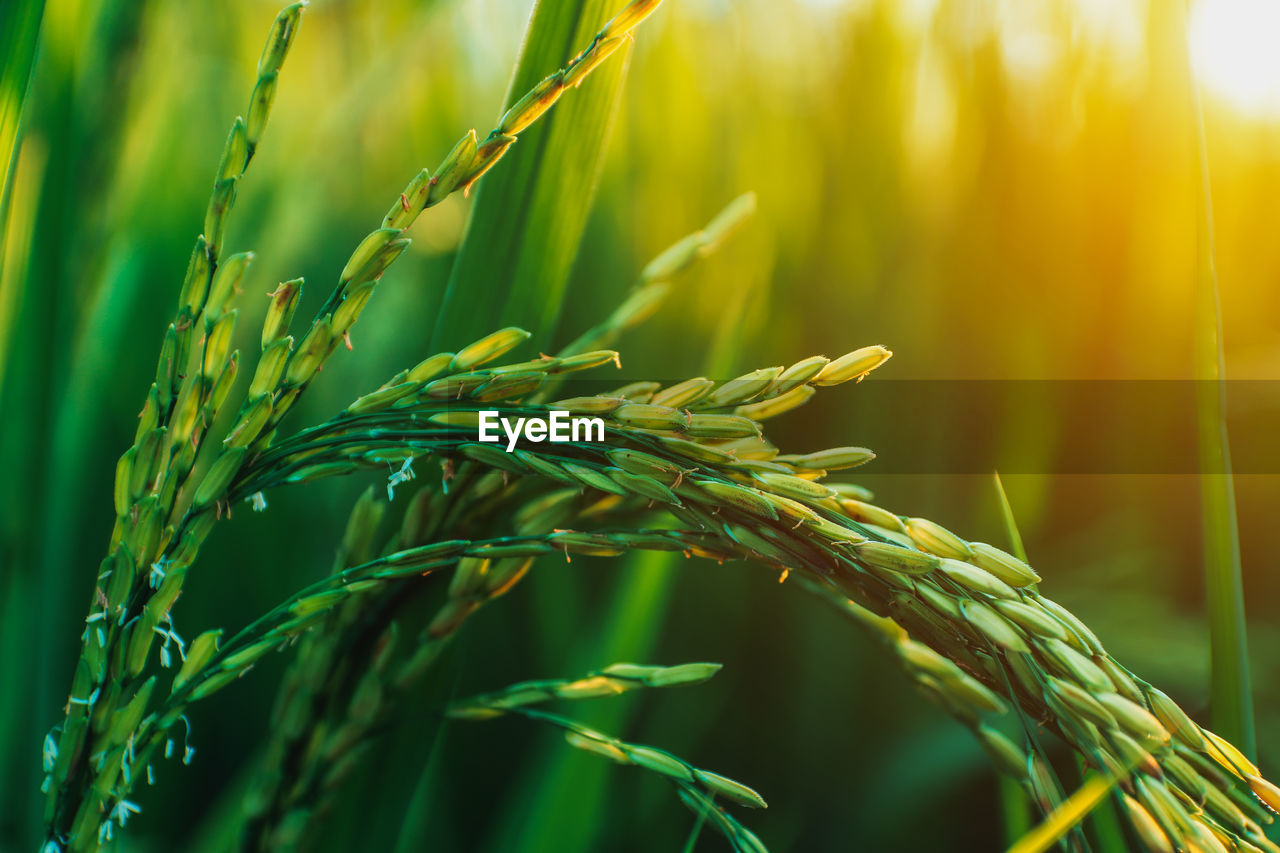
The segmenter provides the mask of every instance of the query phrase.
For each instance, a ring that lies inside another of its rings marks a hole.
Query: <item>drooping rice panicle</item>
[[[558,353],[561,358],[612,347],[622,333],[652,316],[669,294],[671,281],[680,273],[712,253],[755,212],[756,200],[754,193],[746,193],[731,201],[704,227],[680,239],[652,259],[641,271],[626,300],[601,323],[582,334]]]
[[[150,689],[142,673],[153,641],[161,636],[166,657],[171,643],[181,644],[167,617],[190,563],[176,522],[178,498],[193,468],[206,432],[220,409],[237,371],[238,353],[229,350],[236,314],[229,306],[252,255],[222,257],[223,235],[239,182],[252,159],[267,122],[280,73],[307,4],[300,2],[284,8],[274,20],[260,58],[246,119],[236,118],[225,144],[204,218],[204,232],[196,241],[180,293],[177,312],[163,339],[155,378],[144,403],[134,441],[117,464],[114,494],[116,521],[94,593],[65,719],[57,729],[57,760],[45,780],[47,843],[77,849],[95,848],[112,817],[101,813],[102,803],[122,770],[127,739],[109,733],[117,713],[130,720]]]
[[[420,172],[389,211],[382,224],[359,244],[339,277],[339,283],[295,350],[286,332],[303,282],[287,282],[273,293],[262,336],[263,348],[248,395],[218,454],[198,483],[188,483],[210,426],[225,403],[236,376],[240,355],[229,348],[237,314],[231,306],[252,256],[248,253],[221,258],[222,239],[239,180],[253,156],[268,118],[282,64],[296,34],[305,2],[289,6],[275,19],[261,57],[246,119],[235,120],[216,173],[214,188],[180,296],[178,313],[163,340],[156,379],[143,408],[135,442],[117,464],[115,491],[116,525],[100,574],[64,721],[55,730],[60,757],[46,778],[46,842],[59,849],[90,850],[108,838],[113,819],[103,805],[130,785],[129,737],[106,739],[105,731],[115,715],[150,697],[145,670],[157,637],[167,661],[171,644],[183,645],[169,621],[169,611],[202,544],[227,503],[226,490],[245,461],[269,444],[276,426],[350,330],[383,273],[408,244],[401,235],[422,210],[471,185],[500,159],[521,131],[547,110],[567,86],[575,86],[614,50],[657,4],[656,0],[635,0],[608,24],[579,55],[512,107],[484,143],[465,133],[434,175]],[[202,324],[203,335],[195,348],[195,325]]]
[[[279,14],[263,51],[246,119],[237,119],[228,137],[204,221],[132,446],[118,462],[114,493],[116,523],[95,591],[64,717],[46,744],[47,851],[95,849],[138,808],[126,798],[179,725],[188,706],[240,678],[270,651],[306,638],[282,704],[278,745],[310,773],[297,796],[265,777],[250,833],[273,850],[286,846],[274,828],[303,822],[349,769],[402,688],[423,674],[472,613],[510,588],[540,556],[615,556],[634,549],[674,550],[709,559],[749,558],[796,580],[883,640],[923,693],[969,727],[995,761],[1047,814],[1064,796],[1033,736],[1018,744],[997,727],[1014,714],[1056,733],[1123,791],[1121,802],[1136,833],[1152,850],[1280,850],[1260,830],[1280,805],[1280,793],[1234,745],[1197,725],[1165,695],[1118,664],[1083,622],[1035,589],[1040,577],[1025,561],[928,520],[889,512],[856,485],[826,482],[828,473],[865,464],[875,455],[860,446],[784,454],[765,437],[763,422],[803,404],[821,387],[860,380],[892,355],[879,346],[757,370],[720,384],[700,377],[672,385],[636,381],[612,393],[544,402],[563,376],[619,360],[603,346],[658,305],[673,274],[716,246],[752,205],[741,198],[704,229],[677,243],[645,269],[632,296],[611,318],[554,357],[492,366],[529,335],[512,327],[407,369],[327,422],[277,442],[275,429],[357,321],[382,275],[408,246],[404,233],[424,209],[472,186],[557,99],[615,51],[659,0],[635,0],[613,18],[578,56],[515,102],[484,141],[468,131],[434,172],[420,172],[349,258],[334,289],[296,347],[288,334],[303,282],[285,282],[271,294],[255,371],[234,423],[197,482],[198,456],[234,385],[240,354],[231,349],[237,293],[252,256],[222,252],[239,181],[257,149],[304,3]],[[415,459],[429,455],[450,466],[451,485],[418,492],[391,549],[379,552],[371,538],[384,507],[370,495],[358,503],[336,569],[223,643],[216,628],[184,643],[168,615],[208,533],[230,504],[279,486],[396,464],[387,491],[412,478]],[[455,707],[454,714],[516,713],[565,728],[572,744],[659,772],[676,783],[681,799],[742,850],[763,849],[713,798],[742,787],[655,750],[620,741],[533,708],[523,702],[608,691],[694,674],[614,669],[569,682],[532,682]],[[508,453],[475,435],[481,409],[530,418],[561,410],[604,420],[605,440],[528,445]],[[453,572],[443,603],[418,639],[398,640],[393,594],[444,568]],[[343,671],[336,663],[346,643],[358,643],[367,672]],[[515,518],[516,535],[477,534],[500,510]],[[636,514],[673,516],[682,529],[643,528]],[[161,667],[181,663],[166,692],[151,664],[156,647]],[[341,706],[297,712],[315,698]],[[324,742],[308,741],[332,721]]]
[[[868,622],[887,639],[924,692],[973,728],[984,745],[1017,775],[1042,810],[1051,810],[1062,798],[1042,758],[1009,741],[987,722],[1008,713],[1011,699],[1031,718],[1059,732],[1094,767],[1122,778],[1121,786],[1156,815],[1174,844],[1217,831],[1265,848],[1258,824],[1267,821],[1269,789],[1254,768],[1195,725],[1163,695],[1119,666],[1082,622],[1031,588],[1041,578],[1024,562],[986,543],[968,542],[928,519],[896,516],[822,481],[827,469],[866,461],[860,447],[781,457],[759,435],[761,425],[742,416],[710,415],[605,396],[566,402],[566,408],[598,414],[609,422],[605,443],[571,443],[505,452],[474,442],[476,397],[502,367],[436,379],[450,389],[443,407],[420,389],[406,393],[397,410],[366,410],[279,445],[270,480],[249,472],[244,490],[327,474],[335,464],[366,468],[393,446],[492,466],[509,474],[548,478],[572,487],[651,500],[685,523],[717,537],[723,544],[786,571],[799,570],[846,596],[845,610],[875,615]],[[1219,777],[1198,773],[1183,785],[1168,781],[1164,766],[1194,754],[1230,772]],[[874,348],[831,362],[841,367],[826,378],[855,379],[886,357]],[[504,413],[533,415],[548,408],[501,401]],[[519,366],[522,372],[559,371],[557,359]],[[1189,809],[1165,789],[1171,785],[1206,807]],[[748,401],[770,392],[752,376]],[[606,364],[611,354],[603,352],[590,361]]]
[[[184,663],[174,678],[168,694],[156,702],[143,701],[132,705],[128,716],[113,718],[112,737],[126,738],[127,748],[120,758],[123,777],[103,798],[104,812],[112,813],[171,737],[171,731],[183,721],[190,704],[212,695],[247,674],[264,656],[290,644],[335,612],[375,591],[452,567],[469,558],[529,558],[548,555],[618,555],[633,549],[683,551],[691,555],[726,560],[734,555],[703,533],[674,530],[560,531],[543,535],[474,540],[449,540],[395,552],[343,569],[299,591],[222,644],[220,631],[210,631],[196,637],[189,645]],[[362,737],[378,709],[377,699],[369,696],[364,709],[355,701],[353,727],[344,737]],[[320,781],[334,785],[342,780],[336,772]],[[150,700],[155,679],[149,680],[145,699]],[[413,666],[412,658],[402,664],[402,670]],[[365,698],[357,688],[355,699]]]
[[[627,742],[600,732],[562,716],[526,707],[528,703],[548,698],[546,690],[550,682],[542,682],[540,687],[524,682],[497,692],[462,700],[450,706],[448,714],[455,719],[476,720],[514,714],[562,729],[569,745],[625,765],[637,766],[665,778],[675,786],[682,801],[697,814],[708,817],[713,825],[739,853],[763,853],[766,849],[760,840],[714,801],[719,797],[741,807],[766,808],[765,800],[752,789],[727,777],[698,768],[664,750]],[[584,679],[560,682],[552,691],[561,694],[577,685],[589,695],[605,695],[615,692],[605,685],[612,683],[605,673],[619,666],[630,667],[635,665],[616,665]],[[695,677],[705,681],[707,664],[693,664]],[[679,681],[686,673],[678,672],[674,677]],[[581,698],[560,694],[558,698]],[[659,667],[643,669],[671,670]]]
[[[516,708],[556,700],[575,700],[617,695],[641,688],[682,686],[702,683],[715,675],[723,666],[716,663],[699,662],[670,666],[660,666],[617,663],[574,679],[557,679],[520,682],[497,691],[450,704],[449,715],[455,718],[481,719],[502,715]]]

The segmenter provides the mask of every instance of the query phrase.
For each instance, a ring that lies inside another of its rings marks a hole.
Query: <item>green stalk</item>
[[[998,790],[1003,831],[1006,844],[1013,845],[1025,836],[1032,828],[1030,803],[1017,780],[1002,774],[997,777]],[[993,472],[994,483],[999,500],[1002,520],[1012,553],[1020,559],[1026,561],[1026,550],[1007,495],[998,472]]]
[[[1212,201],[1203,112],[1198,87],[1190,76],[1200,184],[1196,218],[1197,254],[1195,284],[1194,373],[1196,384],[1198,451],[1202,513],[1204,570],[1211,645],[1211,721],[1213,729],[1236,744],[1251,759],[1257,757],[1236,507],[1226,418],[1225,371],[1219,286],[1215,264]]]

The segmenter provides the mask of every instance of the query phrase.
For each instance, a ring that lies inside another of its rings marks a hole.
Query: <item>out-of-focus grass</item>
[[[18,284],[25,276],[26,255],[32,226],[30,213],[35,190],[32,174],[40,171],[41,151],[29,151],[22,172],[18,173],[19,131],[44,5],[43,0],[30,2],[12,2],[0,7],[0,56],[4,57],[0,70],[0,341],[7,340],[12,327]],[[0,617],[6,626],[23,626],[23,604],[36,596],[31,577],[11,569],[0,584]],[[31,674],[20,649],[21,634],[5,630],[0,631],[2,671],[15,680]],[[13,702],[0,705],[0,732],[31,732],[30,709]],[[0,738],[0,768],[17,768],[22,760],[21,735]],[[12,834],[22,817],[18,809],[0,809],[0,836]],[[0,388],[5,375],[7,347],[0,347]],[[17,192],[17,215],[10,216],[11,197]],[[25,806],[29,797],[18,797],[17,801]]]
[[[19,127],[35,55],[45,0],[13,0],[0,9],[0,54],[4,59],[0,69],[0,227],[4,222],[19,143]]]
[[[1198,170],[1180,13],[1164,4],[1113,4],[1115,19],[1096,27],[1080,4],[1023,3],[1017,16],[991,5],[684,0],[664,4],[635,49],[594,203],[581,205],[585,241],[568,283],[561,315],[536,303],[511,303],[502,321],[542,325],[566,341],[616,305],[642,262],[745,188],[760,194],[759,222],[675,292],[666,311],[623,343],[624,365],[676,380],[738,348],[731,370],[884,342],[897,353],[878,379],[1186,379],[1194,376]],[[29,686],[3,716],[4,848],[37,821],[38,743],[62,702],[74,639],[108,527],[112,464],[129,436],[229,118],[249,80],[270,3],[248,0],[209,5],[51,0],[29,100],[3,269],[3,530],[5,671]],[[753,783],[772,804],[752,828],[792,849],[843,849],[856,837],[885,850],[955,845],[939,828],[961,818],[974,827],[973,849],[990,849],[999,835],[994,778],[963,733],[927,707],[857,637],[777,578],[678,562],[651,660],[711,658],[728,665],[710,694],[641,705],[631,733]],[[242,191],[228,250],[257,252],[244,302],[290,277],[330,281],[348,248],[416,169],[438,160],[462,129],[492,125],[531,3],[386,0],[376,4],[315,3],[281,89],[266,143]],[[953,459],[1000,447],[1044,463],[1005,476],[1048,592],[1084,616],[1116,654],[1201,715],[1209,700],[1197,477],[1047,475],[1081,432],[1107,433],[1108,412],[1055,408],[1003,411],[998,430],[977,431],[924,395],[903,416],[931,424],[926,440]],[[548,744],[516,724],[446,733],[438,760],[453,772],[430,813],[429,833],[459,847],[480,842],[498,803],[562,802],[542,825],[568,825],[579,786],[608,782],[592,816],[611,850],[682,844],[692,820],[641,779],[569,758],[559,794],[541,793]],[[1275,377],[1280,255],[1270,234],[1270,201],[1280,189],[1277,125],[1204,103],[1215,216],[1225,355],[1235,378]],[[545,566],[464,632],[462,691],[609,662],[588,657],[634,594],[617,602],[615,569],[580,562]],[[332,542],[291,534],[336,524],[364,480],[275,498],[266,517],[237,512],[174,613],[181,631],[241,623],[328,565]],[[469,213],[505,175],[492,173],[477,199],[450,199],[414,226],[414,244],[353,334],[360,359],[336,359],[308,395],[298,419],[319,420],[427,349]],[[267,667],[194,714],[198,768],[164,768],[136,834],[178,839],[254,749],[274,684]],[[1280,747],[1275,642],[1280,579],[1256,569],[1270,559],[1275,476],[1236,477],[1241,551],[1256,667],[1259,745],[1265,766]],[[971,537],[1001,541],[999,514],[986,476],[885,474],[921,448],[887,442],[860,476],[890,507],[935,518]],[[854,388],[778,425],[798,449],[858,443],[863,426],[884,417]],[[512,247],[483,260],[520,277],[551,270],[535,292],[552,294],[572,260],[548,248],[544,267]],[[420,771],[370,782],[412,787]],[[532,283],[496,280],[493,295]],[[514,840],[530,824],[504,817]]]
[[[1221,293],[1216,270],[1212,194],[1203,117],[1197,82],[1188,75],[1195,111],[1196,151],[1200,177],[1196,223],[1196,324],[1193,343],[1197,386],[1198,458],[1200,462],[1204,570],[1210,635],[1212,726],[1239,745],[1246,756],[1256,760],[1256,738],[1234,477],[1227,426],[1226,376]]]

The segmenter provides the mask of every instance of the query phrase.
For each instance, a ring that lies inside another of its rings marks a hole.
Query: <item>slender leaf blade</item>
[[[1094,774],[1086,779],[1079,789],[1060,805],[1043,821],[1009,848],[1008,853],[1044,853],[1088,816],[1092,810],[1102,802],[1115,785],[1115,780]]]
[[[432,343],[432,350],[459,347],[502,325],[518,325],[533,332],[536,340],[548,340],[558,318],[568,280],[591,206],[625,70],[625,46],[585,80],[579,90],[567,92],[549,113],[522,134],[500,166],[479,181],[477,199],[447,287]],[[508,105],[587,46],[616,4],[599,0],[552,3],[541,0],[535,7],[507,99]]]
[[[0,7],[0,111],[0,166],[4,167],[0,179],[0,235],[2,230],[20,137],[20,124],[35,57],[45,0],[6,0]]]
[[[1200,176],[1196,221],[1195,317],[1193,365],[1196,388],[1196,413],[1206,599],[1210,629],[1212,728],[1238,746],[1249,759],[1256,759],[1253,702],[1245,616],[1241,557],[1232,467],[1226,419],[1225,372],[1220,291],[1215,262],[1212,198],[1203,112],[1198,86],[1190,72],[1190,57],[1188,52],[1188,78],[1193,89],[1197,160]]]

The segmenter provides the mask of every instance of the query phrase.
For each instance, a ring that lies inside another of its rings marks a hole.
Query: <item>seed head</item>
[[[759,425],[750,419],[735,415],[693,414],[687,416],[684,429],[689,435],[704,438],[727,438],[758,437],[760,433]]]
[[[972,562],[1014,587],[1024,587],[1038,582],[1042,579],[1029,565],[1010,554],[985,543],[975,542],[967,544]]]
[[[410,181],[401,194],[392,204],[382,223],[382,227],[403,230],[411,226],[426,205],[431,185],[431,175],[429,170],[424,168]]]
[[[1246,780],[1252,792],[1274,812],[1280,812],[1280,787],[1255,774],[1246,774]]]
[[[457,353],[453,359],[450,369],[464,371],[493,360],[504,355],[531,337],[531,333],[516,327],[508,327],[493,333],[465,347]]]
[[[662,0],[634,0],[606,24],[599,34],[602,39],[608,39],[626,35],[657,8]]]
[[[999,600],[994,603],[995,608],[1008,618],[1036,636],[1064,641],[1069,636],[1066,627],[1042,610],[1018,600]],[[944,561],[944,572],[954,561]],[[976,569],[965,562],[959,565],[969,566]],[[1005,583],[997,578],[998,583]],[[986,572],[978,567],[978,571]]]
[[[971,564],[950,558],[942,558],[940,562],[941,571],[949,578],[967,589],[986,594],[996,599],[1009,600],[1013,604],[1018,594],[1007,584],[985,570]],[[996,605],[1005,617],[1018,624],[1022,624],[1015,618],[1004,612],[997,601]]]
[[[784,461],[796,467],[808,470],[841,470],[860,466],[874,459],[876,454],[867,448],[859,447],[839,447],[797,456],[778,457],[778,461]]]
[[[1015,627],[1006,619],[986,604],[970,599],[961,601],[960,610],[965,620],[993,643],[1014,652],[1028,653],[1029,649],[1025,640]]]
[[[756,370],[725,383],[715,390],[706,401],[706,405],[712,407],[725,407],[745,402],[758,396],[771,386],[782,372],[782,367],[777,367]]]
[[[735,415],[745,417],[758,422],[767,419],[779,416],[806,403],[815,392],[813,387],[806,385],[798,385],[790,390],[765,399],[738,406],[734,410]]]
[[[1205,738],[1201,730],[1173,700],[1157,688],[1145,685],[1145,696],[1151,710],[1164,727],[1185,744],[1198,751],[1204,751],[1206,746]]]
[[[564,71],[558,71],[543,80],[516,102],[504,115],[498,124],[498,132],[505,135],[514,136],[533,123],[556,102],[565,89]]]
[[[708,251],[718,246],[755,214],[757,207],[757,200],[755,192],[747,192],[735,198],[712,219],[702,230]]]
[[[940,568],[940,561],[937,557],[920,551],[891,544],[872,541],[867,541],[853,546],[859,559],[872,566],[893,572],[910,575],[923,575]]]
[[[461,180],[471,169],[478,147],[478,142],[475,130],[470,130],[458,141],[437,169],[428,190],[426,206],[430,207],[442,201],[453,192]]]
[[[963,560],[970,557],[969,547],[963,540],[942,526],[923,518],[908,518],[905,522],[906,532],[918,547],[937,556]]]
[[[565,69],[564,84],[566,88],[579,86],[585,78],[589,74],[614,52],[625,44],[627,40],[625,34],[608,38],[599,37],[586,49],[575,58]]]
[[[668,387],[655,394],[651,400],[653,404],[675,408],[679,408],[691,405],[701,400],[715,387],[715,383],[709,379],[699,377],[687,380]]]
[[[280,70],[300,26],[302,14],[307,2],[298,2],[287,7],[279,13],[272,26],[258,64],[257,71],[259,78]]]
[[[771,490],[786,497],[790,497],[798,500],[819,501],[833,497],[835,492],[823,484],[789,474],[766,472],[757,473],[756,478]]]
[[[252,155],[265,131],[278,83],[278,72],[272,71],[259,78],[251,94],[249,108],[245,125],[248,156]]]
[[[216,501],[221,499],[232,480],[238,472],[246,454],[245,447],[233,447],[223,451],[206,474],[196,491],[193,506],[199,508],[210,506]]]
[[[705,787],[714,795],[723,796],[738,804],[752,808],[767,808],[767,803],[757,792],[745,785],[718,774],[703,770],[695,770],[694,775],[697,781]]]
[[[282,283],[268,295],[271,299],[264,321],[261,342],[263,350],[287,334],[301,295],[304,280],[299,278]]]
[[[858,349],[835,360],[823,367],[812,381],[814,385],[825,386],[840,384],[850,380],[859,380],[886,361],[892,356],[892,352],[885,347],[876,345]]]
[[[227,257],[214,274],[205,308],[206,322],[216,322],[226,309],[235,294],[239,292],[244,275],[253,259],[253,253],[247,252]]]
[[[839,504],[844,514],[857,521],[875,526],[899,533],[906,533],[906,528],[902,520],[896,515],[882,508],[860,500],[852,499],[842,499]]]

